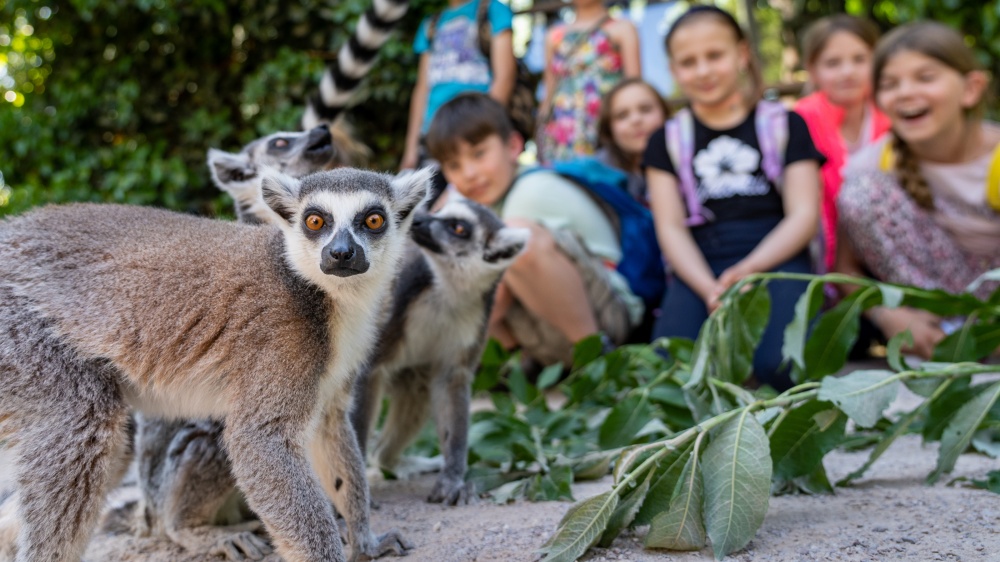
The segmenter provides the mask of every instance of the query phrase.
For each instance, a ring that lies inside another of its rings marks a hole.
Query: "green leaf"
[[[1000,269],[994,269],[981,275],[967,287],[966,292],[971,293],[976,291],[982,283],[990,281],[1000,281]]]
[[[562,363],[556,363],[545,368],[539,375],[537,381],[537,387],[540,391],[546,389],[552,386],[559,381],[563,371],[563,367]]]
[[[618,505],[619,496],[613,489],[582,501],[570,508],[559,525],[555,534],[540,548],[539,553],[544,554],[546,562],[571,562],[576,560],[586,552],[602,535],[612,514]]]
[[[716,342],[721,353],[716,353],[717,369],[716,377],[724,381],[741,385],[750,375],[752,371],[754,352],[767,326],[770,316],[770,294],[764,281],[743,292],[739,292],[732,298],[733,302],[721,316],[720,334]]]
[[[1000,471],[993,470],[987,473],[987,480],[972,480],[973,487],[990,491],[994,493],[1000,494]]]
[[[603,349],[603,344],[599,335],[595,334],[579,341],[574,347],[573,356],[573,370],[578,369],[592,362],[601,356]]]
[[[839,445],[843,437],[847,419],[831,403],[812,400],[789,411],[771,431],[770,438],[770,449],[775,479],[788,480],[810,474],[821,463],[824,456]],[[819,416],[824,413],[833,413],[832,420],[824,420]]]
[[[598,443],[602,449],[611,449],[631,444],[636,435],[651,418],[651,414],[647,395],[643,393],[636,393],[630,395],[615,406],[600,428]]]
[[[520,403],[527,405],[534,401],[539,395],[538,391],[528,380],[522,368],[518,365],[514,365],[511,370],[508,376],[507,383],[511,393]]]
[[[913,345],[913,339],[912,334],[908,328],[902,332],[897,334],[890,339],[887,345],[887,360],[891,368],[898,372],[910,370],[909,366],[906,362],[902,355],[902,347]]]
[[[767,438],[762,428],[753,415],[744,410],[740,415],[723,425],[713,437],[705,452],[703,459],[703,473],[705,493],[705,517],[706,525],[716,558],[720,560],[725,556],[744,547],[753,537],[762,523],[768,507],[772,467]]]
[[[990,323],[979,324],[970,319],[960,329],[949,335],[937,345],[934,351],[933,360],[943,362],[977,361],[986,357],[1000,346],[1000,326]]]
[[[663,548],[673,550],[698,550],[705,546],[706,538],[702,509],[704,483],[699,468],[698,447],[697,445],[690,455],[678,480],[668,509],[658,515],[652,520],[650,528],[645,540],[645,546],[649,548]]]
[[[693,444],[673,451],[662,458],[652,472],[650,488],[642,505],[634,520],[634,525],[642,525],[649,524],[657,514],[667,510],[678,480],[685,464],[685,459]]]
[[[806,290],[798,300],[795,306],[793,321],[785,328],[782,352],[784,357],[790,359],[797,370],[805,369],[804,351],[809,328],[820,309],[823,301],[823,289],[824,285],[821,280],[814,280],[809,283]]]
[[[715,316],[719,312],[717,311],[705,321],[699,331],[692,353],[692,358],[691,375],[688,381],[684,386],[685,389],[695,388],[701,384],[709,373],[711,367],[712,351],[712,342],[717,338],[717,334]]]
[[[827,376],[822,381],[818,396],[820,400],[833,402],[861,427],[872,427],[882,417],[882,413],[895,398],[900,384],[892,372],[881,370],[861,370],[839,378]]]
[[[812,495],[827,494],[833,493],[833,486],[831,485],[824,466],[821,461],[810,473],[805,475],[794,478],[792,482],[801,492]]]
[[[971,443],[975,450],[994,459],[1000,458],[1000,428],[996,427],[992,427],[980,431],[975,434]]]
[[[823,376],[835,373],[843,367],[849,352],[856,341],[860,325],[859,320],[861,312],[869,306],[878,293],[873,287],[857,291],[844,299],[821,317],[817,323],[805,346],[806,370],[810,379],[817,379]]]
[[[977,394],[973,399],[962,406],[951,420],[941,437],[941,443],[937,466],[928,478],[929,483],[935,483],[942,474],[951,472],[959,455],[967,449],[973,437],[980,425],[986,418],[990,410],[1000,397],[1000,381],[985,387],[976,387]]]
[[[615,538],[620,534],[621,530],[627,527],[632,523],[648,492],[653,474],[651,471],[649,476],[643,480],[641,484],[627,492],[622,498],[610,518],[605,531],[599,540],[598,545],[604,548],[610,547]]]
[[[901,305],[904,296],[904,291],[899,287],[892,285],[881,283],[877,284],[881,295],[881,305],[890,308],[895,308]]]
[[[584,456],[570,461],[574,476],[578,481],[601,479],[609,473],[612,459],[616,456],[614,452],[601,451],[588,454]]]

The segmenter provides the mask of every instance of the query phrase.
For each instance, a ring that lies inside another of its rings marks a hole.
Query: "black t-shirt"
[[[711,129],[694,117],[694,154],[692,163],[697,184],[697,192],[703,207],[712,213],[715,221],[755,218],[784,217],[784,212],[780,195],[761,168],[762,159],[755,128],[756,106],[743,122],[732,128],[724,130]],[[804,160],[816,160],[821,166],[825,159],[815,146],[802,116],[790,111],[788,115],[788,139],[784,161],[785,165]],[[650,137],[643,158],[643,166],[660,169],[676,176],[674,166],[667,151],[665,133],[662,127]]]

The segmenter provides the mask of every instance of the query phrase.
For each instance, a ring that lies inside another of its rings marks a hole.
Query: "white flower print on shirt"
[[[766,180],[754,174],[759,169],[760,154],[757,150],[737,139],[727,136],[721,136],[714,139],[696,155],[693,161],[694,170],[700,181],[698,192],[700,198],[703,202],[709,199],[723,199],[735,196],[753,196],[766,194],[770,187]]]

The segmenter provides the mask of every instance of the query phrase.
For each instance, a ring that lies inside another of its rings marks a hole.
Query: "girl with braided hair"
[[[960,293],[983,272],[1000,267],[1000,212],[990,205],[989,189],[995,189],[1000,158],[1000,126],[981,117],[989,80],[959,32],[938,23],[924,22],[901,26],[886,36],[876,48],[873,65],[876,104],[891,120],[891,131],[878,142],[853,156],[845,169],[844,182],[837,200],[841,233],[836,270],[852,274],[867,273],[880,280]],[[941,319],[927,312],[902,307],[893,309],[873,308],[870,317],[888,338],[909,329],[914,340],[911,352],[927,358],[945,334]],[[983,299],[997,287],[996,283],[984,283],[974,293]]]

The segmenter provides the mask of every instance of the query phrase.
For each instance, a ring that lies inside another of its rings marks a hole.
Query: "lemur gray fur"
[[[427,404],[408,407],[398,391],[407,383],[426,387],[433,380],[441,384],[451,378],[457,389],[443,398],[442,407],[438,421],[442,429],[442,448],[448,461],[430,499],[454,504],[469,498],[464,483],[467,444],[469,384],[485,340],[485,324],[497,279],[525,245],[527,231],[506,228],[492,212],[470,201],[459,200],[430,216],[418,215],[393,294],[383,313],[385,325],[383,339],[371,359],[373,369],[362,371],[352,416],[362,449],[366,445],[372,409],[384,385],[395,398],[378,457],[381,466],[405,476],[398,463],[400,453],[426,418]],[[209,421],[173,422],[141,419],[138,439],[139,479],[143,497],[140,527],[166,535],[181,545],[192,544],[199,533],[208,532],[213,521],[236,522],[232,517],[234,487],[218,437],[222,430],[221,423]],[[274,212],[256,203],[261,195],[252,182],[224,180],[235,177],[229,166],[245,167],[237,155],[211,149],[208,162],[217,185],[233,197],[241,220],[255,224],[276,221]],[[253,558],[265,549],[254,535],[246,530],[220,536],[216,550],[232,559]],[[423,403],[432,397],[420,390],[413,396]],[[411,380],[397,375],[404,368],[413,370]],[[285,169],[301,169],[302,163],[290,162]],[[438,333],[439,339],[423,339],[426,333]]]
[[[224,440],[237,484],[267,529],[279,555],[288,562],[344,560],[339,531],[327,495],[346,519],[353,560],[409,547],[395,531],[377,538],[369,529],[367,489],[360,452],[348,418],[354,375],[367,359],[376,336],[381,305],[394,280],[415,208],[425,197],[430,173],[426,170],[398,178],[354,170],[334,170],[297,180],[269,170],[260,178],[264,201],[279,218],[274,225],[253,227],[140,207],[82,204],[46,207],[0,223],[0,361],[0,439],[13,449],[17,476],[18,534],[17,562],[80,560],[105,496],[121,469],[130,408],[166,417],[225,418]]]

